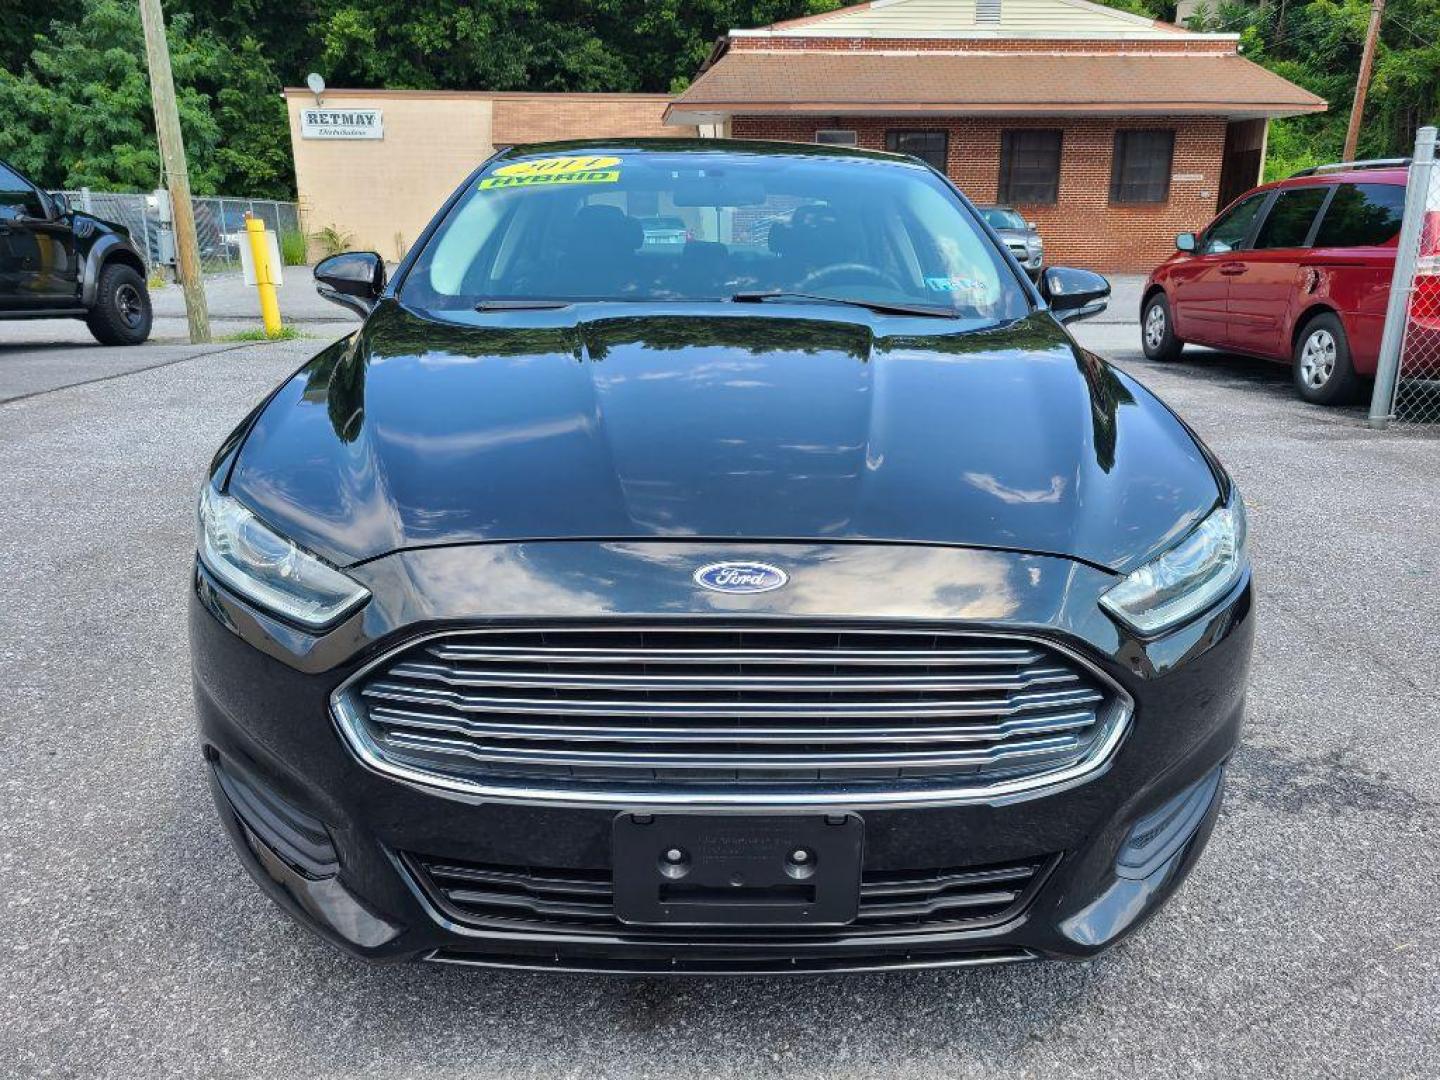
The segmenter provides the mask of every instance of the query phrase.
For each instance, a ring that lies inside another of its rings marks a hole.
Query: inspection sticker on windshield
[[[494,173],[479,181],[478,188],[484,189],[571,184],[592,184],[617,182],[620,176],[620,157],[595,155],[545,158],[513,163],[496,169]]]

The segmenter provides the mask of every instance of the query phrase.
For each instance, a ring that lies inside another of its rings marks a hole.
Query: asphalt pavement
[[[1149,383],[1195,426],[1240,480],[1250,510],[1261,619],[1246,731],[1211,847],[1172,904],[1123,946],[1088,964],[860,976],[676,980],[502,973],[418,965],[371,969],[334,951],[291,923],[257,891],[231,854],[211,806],[193,727],[184,616],[196,487],[218,441],[270,387],[322,344],[321,340],[205,349],[166,345],[130,350],[21,345],[0,330],[0,464],[0,1052],[0,1076],[109,1078],[770,1077],[1434,1077],[1440,1074],[1440,860],[1435,859],[1440,801],[1440,441],[1368,430],[1360,410],[1326,411],[1298,403],[1281,368],[1200,351],[1162,368],[1138,357],[1133,322],[1083,325],[1079,337]]]
[[[358,325],[358,317],[344,308],[323,299],[316,292],[311,267],[284,267],[282,284],[277,288],[282,320],[310,338],[333,338]],[[213,338],[223,344],[230,335],[262,329],[257,289],[245,285],[240,272],[205,275],[204,283]],[[94,344],[94,340],[83,321],[75,319],[0,322],[0,349],[15,345],[33,346]],[[150,288],[153,314],[151,345],[189,344],[189,335],[183,289],[169,281]]]

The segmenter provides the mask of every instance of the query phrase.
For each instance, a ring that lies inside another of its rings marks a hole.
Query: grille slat
[[[625,727],[474,720],[372,704],[369,715],[377,722],[482,738],[548,741],[586,741],[652,743],[658,740],[682,744],[731,742],[808,743],[821,739],[827,743],[987,742],[1018,733],[1041,734],[1085,728],[1094,722],[1093,712],[1082,710],[1010,719],[987,725],[894,727],[826,724],[822,726],[686,726],[662,725]]]
[[[722,752],[706,752],[686,747],[669,751],[603,750],[571,748],[515,747],[471,740],[444,739],[410,732],[392,732],[384,736],[389,744],[439,754],[456,755],[477,761],[517,764],[540,764],[710,770],[732,768],[784,770],[849,768],[968,767],[1006,763],[1032,756],[1053,756],[1073,750],[1081,741],[1071,736],[1058,736],[1013,747],[994,747],[981,750],[936,750],[910,749],[886,751],[824,750],[810,752],[773,749],[766,751],[727,749]]]
[[[548,778],[572,790],[630,791],[764,786],[787,792],[836,790],[835,785],[937,786],[948,780],[1007,782],[1075,767],[1123,717],[1106,685],[1069,655],[1040,643],[921,626],[858,627],[772,622],[524,626],[453,632],[410,647],[369,671],[345,692],[346,718],[362,726],[363,742],[376,758],[438,777],[513,784],[520,778]]]
[[[500,929],[525,929],[564,932],[623,933],[629,936],[662,938],[671,933],[694,937],[694,928],[626,927],[614,915],[610,872],[483,865],[405,855],[403,860],[422,888],[448,916],[469,924]],[[864,871],[856,922],[844,928],[785,930],[787,936],[819,938],[841,934],[890,933],[907,930],[982,928],[1008,921],[1022,911],[1059,857],[987,867],[924,871]],[[713,931],[718,935],[754,935],[743,928]]]
[[[391,668],[391,676],[398,680],[434,681],[452,687],[575,689],[615,692],[820,692],[825,693],[979,691],[1024,691],[1036,686],[1078,683],[1078,675],[1061,667],[1023,669],[1011,675],[976,674],[920,675],[909,673],[885,676],[865,675],[798,675],[787,672],[752,674],[744,663],[728,665],[739,669],[720,678],[714,676],[644,673],[623,675],[512,671],[497,667],[455,669],[453,665],[406,662]]]
[[[362,692],[364,696],[383,700],[443,705],[465,713],[519,713],[554,716],[575,715],[625,717],[665,714],[700,719],[727,717],[766,719],[818,713],[828,717],[862,717],[913,716],[938,717],[1008,714],[1041,707],[1101,701],[1104,696],[1095,691],[1067,692],[1030,692],[1010,696],[976,699],[852,702],[829,700],[778,701],[616,700],[485,697],[458,693],[386,679],[368,684]]]

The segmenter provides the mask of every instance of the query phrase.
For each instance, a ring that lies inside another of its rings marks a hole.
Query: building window
[[[1174,147],[1174,130],[1122,130],[1115,133],[1110,194],[1110,201],[1116,203],[1162,203],[1168,200]]]
[[[1002,133],[999,191],[999,201],[1012,204],[1053,204],[1057,202],[1061,156],[1062,134],[1060,130],[1010,130]]]
[[[837,146],[854,147],[858,145],[857,132],[853,130],[841,129],[822,129],[816,131],[814,140],[817,144]]]
[[[946,172],[948,148],[948,132],[941,130],[888,130],[886,134],[886,147],[888,151],[912,155],[921,159],[943,174]]]

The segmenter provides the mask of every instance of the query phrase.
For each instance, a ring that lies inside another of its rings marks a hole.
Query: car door
[[[1228,344],[1234,349],[1269,358],[1288,359],[1290,351],[1288,332],[1290,310],[1297,295],[1303,291],[1301,264],[1306,255],[1314,225],[1334,186],[1330,184],[1315,183],[1280,189],[1271,200],[1248,248],[1240,255],[1238,271],[1230,274],[1227,308],[1229,315]]]
[[[1270,191],[1262,191],[1242,199],[1221,214],[1199,238],[1195,255],[1170,266],[1170,297],[1173,309],[1176,334],[1183,340],[1226,347],[1229,338],[1227,309],[1230,277],[1242,266],[1235,254],[1244,250],[1264,206],[1270,197]]]
[[[1375,372],[1405,199],[1404,183],[1341,183],[1324,209],[1309,250],[1305,253],[1301,268],[1307,292],[1323,297],[1339,312],[1350,343],[1352,364],[1359,374],[1369,375]]]
[[[78,301],[78,281],[73,232],[69,222],[53,216],[50,199],[16,171],[0,162],[0,304],[10,309],[57,308],[73,307]]]

